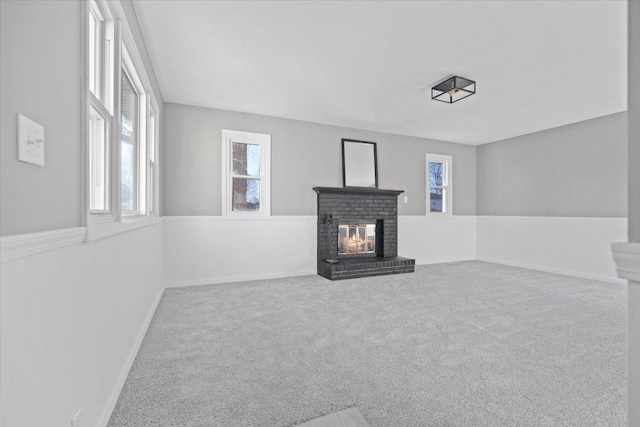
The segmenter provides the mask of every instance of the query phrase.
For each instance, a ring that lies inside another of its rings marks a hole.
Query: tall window
[[[426,154],[426,161],[427,191],[427,203],[426,210],[427,214],[452,214],[451,178],[452,168],[452,156]]]
[[[157,124],[156,116],[157,117],[156,108],[152,107],[150,113],[149,120],[148,143],[148,151],[149,155],[148,168],[148,177],[149,184],[148,188],[149,200],[149,211],[152,215],[156,213],[157,189],[156,181],[157,177],[156,162],[157,140],[157,135],[158,133],[156,128]]]
[[[87,62],[86,66],[87,115],[89,198],[89,225],[100,225],[125,221],[129,222],[157,215],[157,172],[158,106],[153,95],[150,82],[119,3],[102,0],[91,0],[87,3]],[[111,232],[99,232],[105,235]]]
[[[139,108],[139,96],[125,70],[123,69],[121,80],[121,143],[120,152],[121,160],[120,164],[121,198],[121,208],[123,214],[129,214],[138,212],[138,157],[140,121]]]
[[[89,56],[88,60],[89,90],[89,124],[88,128],[89,148],[89,207],[91,212],[97,214],[107,214],[111,211],[110,160],[111,153],[109,144],[110,132],[113,121],[113,98],[112,94],[114,86],[111,69],[114,56],[113,42],[114,34],[114,23],[108,9],[91,0],[88,6],[88,26]]]
[[[223,130],[223,214],[227,215],[270,216],[270,135],[236,131]]]

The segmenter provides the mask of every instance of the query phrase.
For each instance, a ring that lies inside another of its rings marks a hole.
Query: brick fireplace
[[[384,190],[369,188],[345,188],[315,187],[318,204],[317,239],[317,270],[319,275],[332,280],[390,274],[414,272],[415,260],[406,258],[398,257],[397,218],[397,197],[403,191],[397,190]]]

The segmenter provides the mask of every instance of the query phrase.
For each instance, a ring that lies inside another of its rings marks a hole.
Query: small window
[[[427,154],[426,159],[427,193],[427,203],[426,210],[427,214],[452,214],[451,176],[452,170],[452,156],[447,156]]]
[[[226,215],[270,216],[270,135],[236,131],[223,130],[223,212]]]

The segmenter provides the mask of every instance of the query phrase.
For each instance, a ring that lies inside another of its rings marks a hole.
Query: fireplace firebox
[[[371,188],[339,188],[315,187],[318,198],[318,213],[317,258],[318,274],[331,280],[388,274],[414,272],[415,260],[406,258],[398,257],[397,222],[397,196],[403,191],[393,190],[383,190]]]
[[[338,257],[357,256],[376,256],[376,223],[357,223],[338,224]]]

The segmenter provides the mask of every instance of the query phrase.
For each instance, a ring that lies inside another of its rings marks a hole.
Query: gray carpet
[[[355,405],[372,426],[626,426],[626,287],[506,266],[473,261],[416,267],[416,273],[332,282],[317,276],[310,276],[166,290],[110,420],[109,426],[290,426]]]

